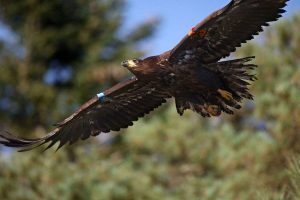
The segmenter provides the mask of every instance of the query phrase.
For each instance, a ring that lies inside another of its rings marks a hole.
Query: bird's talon
[[[220,95],[227,100],[230,101],[234,98],[233,97],[231,93],[225,90],[219,89],[217,90]]]
[[[218,105],[208,105],[206,109],[209,114],[213,116],[219,116],[221,113],[221,111]]]

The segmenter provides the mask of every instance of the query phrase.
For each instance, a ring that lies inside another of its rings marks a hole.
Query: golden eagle
[[[174,97],[177,111],[181,116],[186,109],[190,109],[200,114],[204,117],[219,116],[222,112],[233,114],[232,108],[239,109],[242,98],[253,99],[248,90],[249,82],[256,79],[255,75],[248,73],[257,66],[249,63],[254,57],[250,57],[226,61],[219,60],[227,56],[243,43],[251,39],[261,31],[263,26],[268,26],[268,22],[275,21],[285,12],[284,8],[288,0],[232,0],[227,6],[213,13],[189,31],[185,37],[172,49],[159,55],[141,59],[126,60],[120,64],[132,72],[134,76],[95,96],[80,107],[77,111],[60,123],[56,124],[56,128],[44,137],[36,139],[24,139],[15,137],[5,131],[0,134],[0,144],[11,147],[19,147],[24,150],[28,150],[49,142],[47,149],[59,142],[59,148],[67,143],[71,144],[80,139],[86,139],[91,136],[95,136],[103,132],[118,131],[123,128],[133,125],[133,121],[137,120],[164,103],[169,98]]]

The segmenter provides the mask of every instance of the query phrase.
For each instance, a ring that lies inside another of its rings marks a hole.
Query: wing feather
[[[95,136],[103,132],[118,131],[122,128],[126,128],[132,125],[134,121],[148,113],[167,101],[165,100],[170,97],[166,92],[159,90],[159,87],[155,83],[149,82],[141,82],[134,77],[109,89],[104,92],[108,100],[101,103],[96,96],[84,104],[73,114],[60,123],[56,124],[57,127],[45,137],[36,139],[28,139],[18,138],[6,132],[0,132],[0,143],[6,146],[23,148],[21,150],[28,150],[49,142],[49,144],[46,149],[50,148],[55,144],[59,142],[58,149],[67,143],[71,144],[81,139],[86,139],[91,136]]]
[[[182,64],[199,62],[200,63],[209,63],[216,62],[222,58],[226,57],[238,47],[247,41],[253,39],[253,36],[256,35],[263,30],[263,26],[268,26],[270,22],[275,21],[285,12],[284,8],[289,0],[232,0],[229,4],[223,8],[213,13],[192,29],[187,36],[183,38],[179,44],[168,53],[170,54],[169,61],[174,64]]]

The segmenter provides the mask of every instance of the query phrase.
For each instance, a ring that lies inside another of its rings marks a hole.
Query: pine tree
[[[125,4],[123,0],[100,1],[88,0],[84,1],[78,0],[63,1],[59,0],[47,1],[33,1],[29,0],[19,1],[1,0],[1,13],[0,18],[4,24],[10,28],[19,42],[15,49],[11,50],[12,54],[7,54],[3,48],[0,54],[2,58],[0,63],[1,71],[0,80],[1,84],[0,89],[1,102],[0,107],[0,116],[2,123],[7,128],[19,128],[17,132],[27,134],[37,127],[47,127],[71,113],[74,109],[93,95],[105,85],[107,86],[115,83],[126,76],[126,70],[118,69],[122,59],[139,56],[144,53],[136,47],[138,43],[152,34],[156,21],[146,22],[124,36],[119,36],[120,26],[124,20],[122,14]]]

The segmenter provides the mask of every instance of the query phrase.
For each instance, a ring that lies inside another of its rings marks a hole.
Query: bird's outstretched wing
[[[162,91],[153,82],[141,82],[134,77],[118,84],[86,102],[73,114],[60,123],[57,124],[55,129],[43,138],[33,139],[28,139],[18,138],[6,132],[0,132],[0,144],[11,147],[18,147],[23,149],[21,150],[28,150],[49,142],[51,142],[46,149],[51,147],[58,142],[60,143],[58,148],[68,143],[72,144],[79,139],[86,139],[91,136],[95,136],[103,132],[117,131],[132,125],[134,121],[148,113],[156,108],[166,101],[170,96],[166,93]]]
[[[268,22],[275,21],[285,12],[284,8],[288,0],[232,0],[229,4],[223,8],[213,13],[200,23],[190,30],[190,31],[175,48],[170,51],[169,61],[174,64],[199,63],[210,63],[215,62],[227,56],[243,43],[251,39],[261,31],[263,26],[268,26]]]

